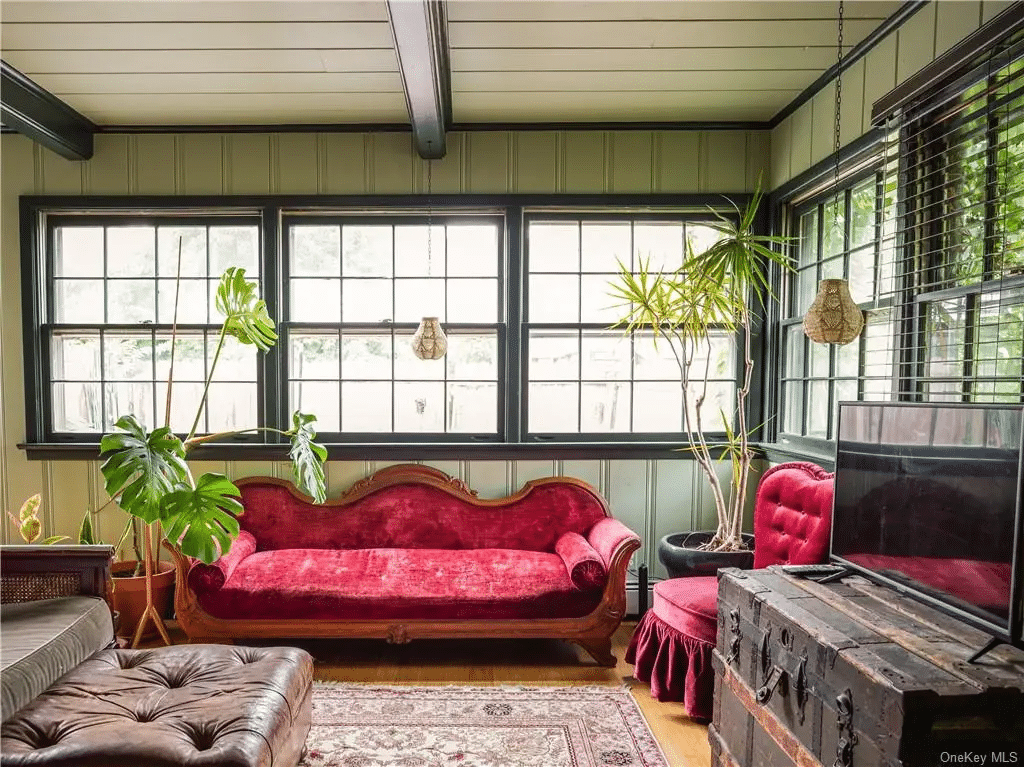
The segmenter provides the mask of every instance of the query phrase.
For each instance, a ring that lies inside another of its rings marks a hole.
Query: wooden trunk
[[[958,762],[948,755],[984,753],[987,764],[1024,764],[1024,652],[1003,645],[971,665],[965,661],[988,640],[986,635],[945,614],[855,575],[828,586],[791,577],[777,567],[753,571],[723,570],[720,576],[718,645],[715,652],[716,684],[713,722],[709,730],[714,765],[737,767],[774,767],[782,765],[845,767],[929,767]]]

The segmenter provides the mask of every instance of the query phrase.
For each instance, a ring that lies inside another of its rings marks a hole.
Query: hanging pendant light
[[[852,298],[847,279],[825,279],[820,282],[818,293],[803,320],[803,331],[813,342],[844,345],[857,338],[864,326],[864,315]],[[845,232],[839,224],[841,220],[839,213],[843,206],[845,192],[840,189],[841,107],[843,56],[843,30],[844,2],[840,0],[838,7],[837,64],[834,119],[834,139],[836,211],[832,226],[840,228],[836,233],[841,241],[845,236]]]
[[[429,360],[441,359],[447,353],[447,338],[440,324],[438,317],[424,316],[421,321],[412,339],[412,349],[418,359]],[[428,274],[431,270],[430,265],[432,261],[432,205],[431,201],[432,187],[432,161],[428,159],[427,164],[428,210],[427,240],[427,252]]]
[[[426,360],[434,360],[442,358],[447,350],[447,338],[437,317],[423,317],[413,337],[412,344],[413,352],[418,358]]]
[[[803,320],[803,328],[806,335],[814,342],[843,345],[852,341],[859,335],[864,325],[863,313],[852,298],[847,281],[842,279],[825,279],[820,282],[819,291]]]

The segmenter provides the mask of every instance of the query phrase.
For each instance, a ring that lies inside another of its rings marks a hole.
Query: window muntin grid
[[[221,272],[230,265],[245,267],[248,278],[260,280],[259,222],[242,218],[184,221],[179,218],[141,221],[139,217],[102,218],[57,216],[49,222],[50,256],[41,337],[48,354],[48,426],[54,434],[89,434],[109,430],[120,415],[133,414],[148,428],[163,424],[180,243],[181,272],[171,427],[183,433],[190,429],[217,341],[215,295]],[[198,424],[199,431],[213,432],[260,424],[260,380],[255,349],[228,337],[208,393],[209,404]]]
[[[526,433],[546,438],[551,435],[681,434],[684,430],[679,368],[667,343],[655,343],[654,333],[639,331],[628,337],[622,329],[610,329],[625,313],[611,293],[611,284],[618,280],[620,263],[636,273],[642,263],[650,271],[672,271],[681,268],[688,249],[699,253],[720,237],[701,215],[600,216],[546,215],[538,213],[527,217],[527,306],[525,327]],[[707,432],[719,431],[720,412],[734,413],[737,363],[734,340],[723,332],[698,354],[709,360],[694,365],[695,372],[707,369],[707,395],[700,413]]]
[[[393,434],[482,436],[497,439],[501,432],[501,377],[505,331],[503,300],[503,221],[498,217],[394,216],[373,218],[301,216],[285,221],[287,285],[287,407],[317,413],[319,431],[376,440]],[[423,316],[439,317],[449,341],[448,354],[441,360],[419,360],[412,354],[412,336]]]

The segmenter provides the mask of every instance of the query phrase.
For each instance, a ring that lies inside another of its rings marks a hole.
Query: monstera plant
[[[185,555],[210,563],[227,551],[240,529],[236,516],[242,512],[239,489],[223,474],[208,472],[194,477],[187,461],[189,453],[200,444],[248,432],[276,432],[290,439],[290,458],[297,487],[321,504],[325,499],[324,462],[328,452],[315,441],[314,416],[296,411],[289,431],[263,427],[197,435],[215,369],[228,335],[265,353],[278,339],[264,301],[258,298],[256,284],[245,279],[245,269],[231,267],[224,272],[216,293],[216,306],[223,319],[215,352],[206,376],[204,389],[190,431],[183,439],[171,430],[170,421],[176,335],[176,321],[172,335],[164,426],[149,430],[132,414],[120,416],[113,431],[102,438],[100,448],[106,492],[120,508],[146,525],[147,578],[151,578],[153,525],[158,522],[167,541]],[[151,616],[162,630],[162,622],[150,603],[135,635],[139,639],[147,617]]]

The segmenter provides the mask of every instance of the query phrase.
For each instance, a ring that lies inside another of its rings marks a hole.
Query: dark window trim
[[[34,297],[41,282],[39,258],[44,217],[65,216],[93,221],[116,214],[140,216],[140,221],[166,221],[166,217],[259,217],[264,255],[262,291],[272,310],[283,298],[283,271],[280,267],[282,223],[285,216],[332,213],[353,209],[390,211],[407,206],[420,216],[430,207],[437,216],[457,215],[457,208],[489,208],[506,217],[505,272],[508,296],[521,296],[524,291],[524,213],[612,216],[618,213],[632,218],[661,217],[668,213],[713,220],[708,207],[724,211],[731,203],[742,209],[753,196],[748,193],[567,194],[313,195],[180,195],[176,196],[84,195],[27,195],[19,197],[26,394],[46,391],[49,383],[42,378],[45,353],[29,329],[41,326],[37,315],[44,302]],[[420,441],[394,442],[396,435],[380,435],[385,441],[327,443],[330,459],[422,460],[426,458],[500,460],[529,459],[690,458],[679,450],[684,439],[667,440],[663,434],[598,435],[572,435],[574,439],[524,439],[524,382],[522,305],[506,306],[508,331],[504,341],[508,372],[519,370],[521,375],[503,375],[505,390],[505,441],[447,441],[428,434]],[[26,395],[26,438],[19,446],[31,460],[86,460],[96,457],[98,444],[91,435],[65,442],[43,442],[42,408]],[[283,460],[286,455],[279,436],[269,435],[263,443],[240,440],[202,446],[192,456],[198,459],[227,460]],[[276,347],[261,357],[261,411],[268,423],[286,422],[286,382],[280,379],[280,363],[272,358],[284,352]]]
[[[502,442],[507,441],[505,398],[506,363],[504,357],[508,328],[505,316],[506,290],[502,267],[505,261],[504,242],[498,241],[497,273],[494,278],[497,295],[497,314],[494,321],[477,323],[443,321],[447,333],[478,330],[495,334],[497,353],[495,432],[435,432],[419,433],[393,430],[380,432],[317,431],[321,442],[353,442],[375,444],[391,442],[406,443],[439,442],[447,443]],[[290,263],[291,246],[287,234],[289,227],[306,225],[339,227],[376,225],[399,226],[446,226],[467,223],[484,223],[496,226],[499,232],[505,231],[508,225],[505,210],[483,210],[476,212],[425,210],[421,204],[407,213],[396,213],[390,208],[387,215],[368,215],[362,209],[347,213],[341,210],[304,215],[304,211],[281,209],[280,268],[282,283],[281,317],[291,317],[290,294],[285,288],[292,280],[319,279],[307,276],[292,277]],[[398,332],[412,333],[418,326],[418,321],[298,321],[283,318],[278,324],[280,342],[273,347],[280,357],[277,370],[281,375],[281,418],[286,419],[291,411],[289,386],[293,383],[287,351],[288,338],[293,332],[306,330],[337,334],[341,354],[340,343],[346,333],[390,334],[393,345]],[[395,275],[395,245],[392,242],[392,261],[391,276],[345,277],[338,271],[339,289],[345,279],[391,280],[393,292],[397,281],[420,278]],[[449,277],[446,264],[445,276],[439,280],[482,279],[474,276]],[[344,382],[362,382],[358,379],[338,377],[339,388]],[[384,383],[387,379],[364,379],[368,383]],[[390,380],[392,398],[396,382],[393,374]],[[448,384],[450,380],[446,375],[436,383]],[[392,406],[392,427],[396,415]]]
[[[874,102],[870,116],[872,123],[876,125],[905,110],[910,110],[923,101],[932,101],[949,86],[950,81],[961,79],[977,67],[979,58],[988,58],[994,50],[1010,36],[1024,29],[1024,4],[1014,3],[892,90]]]
[[[528,206],[523,212],[523,233],[531,222],[546,224],[564,221],[579,223],[599,221],[604,222],[633,224],[644,221],[677,222],[682,226],[682,234],[685,239],[687,223],[719,222],[721,217],[736,220],[738,215],[730,207],[709,205],[701,209],[672,208],[633,215],[629,211],[565,210],[550,210]],[[577,432],[531,431],[528,424],[529,376],[528,365],[522,365],[521,413],[523,418],[521,440],[525,443],[576,442],[592,442],[596,440],[629,443],[637,441],[656,443],[665,438],[665,433],[628,431],[620,432]],[[534,322],[524,318],[520,323],[523,330],[522,349],[529,349],[530,331],[541,330],[563,331],[580,335],[587,331],[612,331],[606,324],[591,322]],[[529,316],[529,283],[527,278],[532,274],[579,276],[608,274],[605,272],[588,272],[582,270],[582,260],[578,271],[530,271],[528,248],[524,247],[520,254],[522,259],[524,282],[521,295],[523,317]],[[711,378],[711,382],[733,381],[738,389],[743,370],[742,336],[738,336],[733,379]],[[635,383],[664,383],[667,379],[648,380],[633,378],[627,379],[631,393],[629,422],[633,422],[633,395]],[[726,432],[705,430],[705,435],[715,440],[723,440]],[[575,380],[557,379],[553,382],[578,383],[582,386],[586,382],[581,377]],[[758,220],[762,227],[766,223],[762,208]],[[629,268],[636,268],[633,262],[631,249]],[[753,414],[752,398],[748,398],[748,406]],[[761,423],[750,416],[749,423]],[[582,419],[578,413],[578,422],[582,430]],[[582,259],[582,241],[580,253]],[[543,383],[549,380],[539,379]]]
[[[279,208],[283,214],[308,212],[317,214],[361,209],[388,211],[407,207],[425,215],[428,205],[437,214],[445,213],[445,208],[505,208],[519,206],[533,210],[551,208],[637,208],[639,213],[645,208],[680,207],[704,210],[727,198],[742,208],[752,195],[748,192],[722,193],[572,194],[568,193],[542,194],[513,193],[501,194],[454,193],[371,195],[183,195],[24,195],[20,197],[21,205],[31,207],[34,213],[58,213],[87,215],[108,212],[144,215],[147,211],[158,214],[170,211],[191,212],[197,215],[228,213],[251,213],[267,207]]]
[[[436,441],[418,442],[364,442],[324,443],[330,461],[347,460],[580,460],[645,459],[674,460],[694,460],[680,442],[564,442],[560,441],[519,443],[444,443]],[[239,461],[287,461],[288,447],[282,444],[221,442],[199,445],[189,456],[190,460]],[[18,443],[17,447],[25,452],[28,460],[98,460],[100,443],[94,441],[67,443]],[[755,446],[758,456],[762,455],[759,448]]]
[[[802,316],[789,316],[792,309],[792,277],[777,266],[773,274],[773,283],[781,300],[772,305],[767,321],[772,326],[775,353],[766,355],[765,374],[773,384],[766,388],[763,408],[775,414],[765,429],[765,449],[822,461],[823,450],[833,443],[828,439],[802,436],[784,432],[782,418],[786,388],[783,381],[803,381],[805,407],[801,417],[805,429],[808,416],[806,384],[811,380],[826,380],[829,385],[829,404],[834,404],[835,381],[851,379],[835,377],[835,354],[829,353],[829,377],[812,379],[809,372],[810,358],[805,354],[802,375],[796,378],[784,378],[784,364],[786,329],[802,323]],[[821,208],[836,195],[836,154],[834,153],[779,187],[769,195],[768,209],[772,217],[772,234],[792,237],[789,252],[795,268],[799,258],[800,216],[811,210],[817,210],[817,253],[820,258],[824,234]],[[884,187],[885,165],[883,131],[875,129],[839,150],[839,186],[844,192],[844,218],[849,223],[852,190],[872,176],[882,176],[876,187],[876,202],[880,186]],[[849,268],[849,230],[847,226],[844,230],[844,249],[840,255],[844,260],[844,278]],[[879,206],[876,210],[874,247],[876,266],[879,256]],[[865,344],[863,336],[856,341],[860,345],[859,356],[862,364]],[[819,258],[815,267],[819,276],[822,263]],[[891,303],[881,299],[879,307]],[[858,375],[858,388],[862,378]]]

